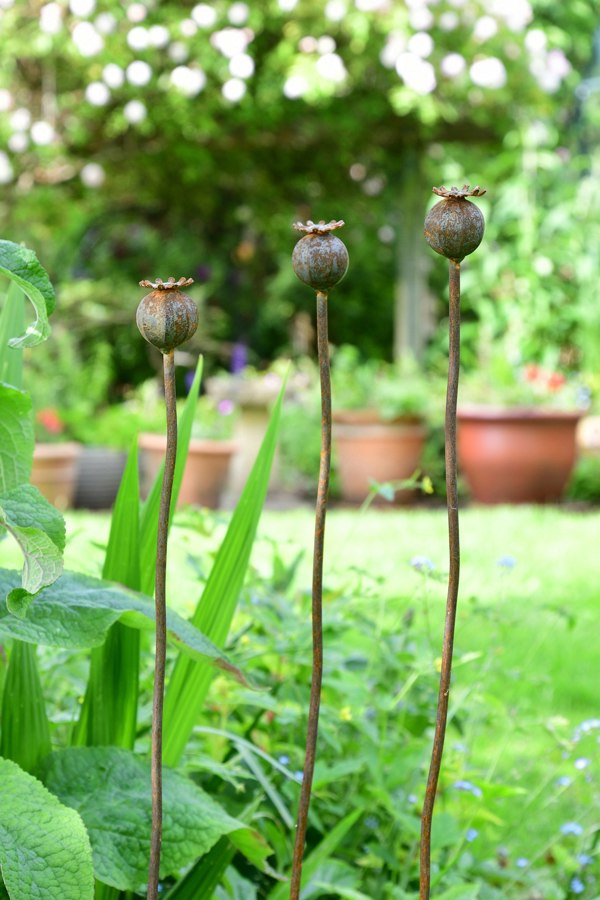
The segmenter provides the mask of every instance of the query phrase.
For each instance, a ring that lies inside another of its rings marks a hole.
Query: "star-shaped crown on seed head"
[[[154,283],[148,280],[144,280],[139,282],[140,287],[149,288],[156,290],[162,290],[166,291],[171,290],[176,290],[191,285],[194,279],[182,277],[176,281],[173,276],[170,276],[166,283],[159,278],[158,277]]]
[[[454,186],[447,188],[443,186],[439,187],[433,187],[433,192],[438,195],[446,199],[464,199],[471,196],[483,196],[486,192],[485,188],[483,190],[477,185],[471,190],[469,184],[464,184],[462,188],[458,188]]]
[[[335,230],[341,227],[345,224],[343,220],[337,221],[333,219],[327,223],[323,221],[316,223],[309,219],[306,224],[298,222],[293,225],[293,228],[298,231],[302,231],[308,234],[324,234]]]

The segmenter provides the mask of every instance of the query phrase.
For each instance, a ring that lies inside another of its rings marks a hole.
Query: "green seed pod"
[[[316,224],[309,220],[306,225],[299,223],[294,225],[294,229],[307,232],[295,246],[292,257],[293,270],[299,279],[317,291],[326,292],[340,282],[348,269],[349,259],[347,250],[343,242],[330,232],[344,225],[343,221],[323,222]]]
[[[166,283],[158,278],[155,283],[148,281],[141,281],[140,286],[154,289],[144,297],[137,308],[136,321],[139,331],[145,339],[163,353],[168,353],[192,337],[197,329],[198,321],[197,307],[192,299],[179,289],[193,283],[193,279],[180,278],[176,283],[172,276]]]
[[[434,251],[458,263],[478,247],[483,237],[485,225],[484,218],[478,207],[465,198],[469,196],[480,196],[486,193],[477,186],[471,191],[468,185],[464,185],[462,189],[452,188],[433,188],[433,192],[444,198],[431,209],[426,218],[424,229],[425,238]]]

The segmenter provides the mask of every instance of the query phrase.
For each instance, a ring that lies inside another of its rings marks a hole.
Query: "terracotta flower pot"
[[[98,447],[84,446],[78,463],[78,475],[74,503],[77,508],[105,510],[112,507],[116,498],[126,462],[127,453],[108,447]]]
[[[370,491],[372,480],[381,483],[409,478],[418,469],[427,433],[425,426],[417,418],[387,422],[380,419],[376,412],[369,410],[335,412],[333,429],[342,499],[352,502],[363,502]],[[414,490],[396,492],[396,502],[408,502],[414,495]]]
[[[77,468],[78,460],[81,450],[81,445],[73,442],[52,444],[37,443],[34,450],[31,482],[53,505],[62,510],[72,506],[77,480]]]
[[[474,500],[485,504],[504,503],[538,503],[555,502],[560,499],[576,459],[576,429],[582,414],[578,412],[532,408],[501,408],[474,406],[459,408],[458,413],[458,463]]]
[[[231,459],[237,448],[236,444],[232,441],[201,439],[191,439],[190,445],[177,506],[195,505],[218,508],[228,476]],[[164,435],[142,433],[139,437],[139,445],[142,452],[142,483],[147,494],[165,456],[166,440]]]

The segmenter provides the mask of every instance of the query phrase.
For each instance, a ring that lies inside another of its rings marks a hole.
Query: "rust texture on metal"
[[[305,226],[298,222],[292,227],[308,232],[296,244],[293,252],[292,261],[294,270],[299,279],[316,291],[328,291],[342,280],[348,269],[349,259],[346,247],[342,241],[330,232],[344,225],[342,220],[316,224],[309,220]]]
[[[317,337],[321,395],[321,441],[320,464],[315,519],[312,589],[312,629],[313,659],[305,757],[294,847],[290,889],[290,900],[298,900],[300,893],[303,855],[315,762],[323,669],[322,598],[325,526],[330,475],[332,422],[331,409],[331,388],[328,337],[328,296],[326,292],[317,291]]]
[[[155,282],[141,281],[140,286],[151,287],[152,291],[143,298],[138,307],[136,314],[137,326],[145,340],[164,353],[168,353],[192,337],[198,326],[198,314],[196,305],[192,299],[179,289],[192,283],[194,279],[181,277],[177,282],[171,276],[166,283],[157,278]]]
[[[169,519],[177,449],[177,420],[174,351],[163,355],[167,435],[166,454],[160,503],[157,542],[155,591],[156,642],[151,747],[152,828],[147,900],[157,900],[158,893],[162,831],[162,736],[167,634],[166,621],[166,572]]]
[[[454,188],[433,188],[434,193],[444,198],[432,207],[425,220],[424,231],[425,238],[433,250],[449,259],[460,261],[477,249],[483,237],[485,226],[484,218],[478,207],[467,199],[468,196],[482,196],[486,192],[477,186],[471,192],[467,184],[462,189]]]
[[[449,260],[450,305],[449,310],[449,362],[445,417],[445,456],[449,541],[449,575],[437,712],[430,766],[422,812],[420,855],[420,900],[428,900],[430,893],[430,854],[433,811],[441,766],[448,711],[455,626],[458,597],[460,566],[460,551],[457,482],[456,417],[460,353],[460,263]]]

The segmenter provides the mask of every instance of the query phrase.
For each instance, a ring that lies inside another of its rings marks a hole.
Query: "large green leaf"
[[[124,749],[109,747],[72,748],[49,755],[44,763],[42,777],[46,785],[66,804],[79,812],[87,828],[92,846],[96,877],[105,883],[124,890],[136,890],[146,881],[150,842],[151,814],[150,766],[147,761]],[[243,823],[231,817],[211,798],[190,780],[166,768],[163,773],[164,824],[161,857],[161,877],[178,874],[182,868],[210,850],[222,836],[244,827]]]
[[[0,240],[0,271],[20,287],[34,305],[35,321],[29,326],[21,337],[10,339],[10,346],[14,348],[32,347],[44,341],[50,334],[48,318],[55,306],[55,293],[47,274],[39,262],[35,253],[31,250],[9,241]]]
[[[9,385],[0,384],[0,495],[20,485],[28,483],[31,471],[34,443],[34,433],[31,415],[31,400],[27,394]]]
[[[251,551],[267,491],[271,467],[277,441],[281,409],[285,388],[284,384],[274,407],[266,434],[254,465],[218,552],[200,601],[191,621],[218,645],[223,647],[228,634],[242,588]],[[164,757],[167,764],[177,765],[202,709],[213,674],[203,663],[196,663],[179,656],[165,694],[164,721]]]
[[[24,619],[11,614],[6,604],[0,602],[0,636],[16,638],[30,643],[78,649],[98,646],[102,644],[110,627],[118,621],[136,628],[152,630],[155,617],[154,605],[149,598],[119,586],[79,573],[65,572],[63,576],[33,599]],[[168,639],[178,648],[195,660],[206,658],[211,660],[213,664],[230,673],[243,682],[243,675],[222,650],[218,648],[194,626],[170,609],[167,614]],[[0,592],[11,588],[19,579],[18,572],[0,568]]]
[[[25,327],[24,302],[24,296],[22,291],[15,283],[11,282],[0,316],[0,381],[17,388],[23,388],[23,350],[10,347],[10,339],[23,331]]]
[[[31,900],[35,898],[58,898],[62,900],[93,900],[93,876],[91,847],[84,824],[76,811],[64,805],[35,778],[25,772],[14,762],[0,758],[0,870],[10,900]]]
[[[65,524],[61,515],[33,485],[22,484],[0,495],[0,525],[4,526],[17,541],[24,555],[24,564],[20,585],[12,588],[6,598],[8,608],[15,616],[24,616],[33,598],[41,589],[55,581],[63,571],[62,551],[65,545]]]

